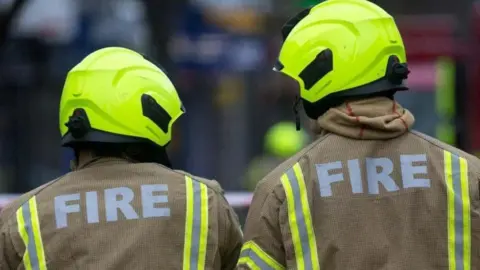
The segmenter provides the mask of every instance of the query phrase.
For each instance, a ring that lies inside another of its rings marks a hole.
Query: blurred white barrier
[[[232,207],[247,207],[250,205],[253,195],[251,192],[226,192],[225,196],[228,201]]]
[[[0,209],[4,207],[6,205],[11,201],[20,195],[16,194],[0,194]]]

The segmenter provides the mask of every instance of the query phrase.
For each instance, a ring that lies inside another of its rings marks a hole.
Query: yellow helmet
[[[295,123],[291,122],[279,122],[271,127],[267,132],[265,136],[265,147],[268,152],[282,158],[287,158],[293,155],[302,149],[308,142],[308,136],[303,130],[297,131]]]
[[[129,143],[136,142],[150,142],[159,146],[165,146],[171,141],[172,131],[172,124],[185,112],[175,87],[162,69],[146,59],[140,54],[128,49],[117,47],[110,47],[95,51],[89,55],[78,64],[68,73],[61,98],[59,118],[60,130],[62,137],[62,145],[67,146],[81,142]]]
[[[366,0],[328,0],[301,12],[287,22],[282,30],[284,41],[274,70],[281,72],[296,80],[300,87],[300,97],[311,104],[327,98],[370,94],[387,90],[407,90],[402,81],[407,78],[408,72],[405,50],[402,38],[391,15],[378,6]]]

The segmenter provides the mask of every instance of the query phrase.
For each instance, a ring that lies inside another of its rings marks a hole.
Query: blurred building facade
[[[13,27],[8,45],[0,53],[0,85],[2,98],[0,102],[0,192],[24,192],[56,177],[68,170],[71,151],[59,148],[58,105],[63,82],[67,71],[84,56],[93,50],[105,46],[125,46],[151,55],[164,65],[179,91],[187,112],[175,128],[175,139],[170,150],[175,166],[199,175],[219,180],[227,190],[241,189],[244,173],[252,158],[262,154],[264,133],[276,122],[294,120],[293,109],[297,86],[270,71],[281,43],[279,29],[286,19],[300,9],[318,2],[314,0],[224,0],[161,0],[30,0]],[[463,29],[468,22],[456,19],[463,11],[465,19],[471,17],[465,7],[473,7],[471,1],[454,1],[412,0],[394,1],[380,0],[376,2],[392,13],[398,15],[421,15],[419,23],[433,26],[427,31],[429,36],[441,35],[441,42],[410,58],[412,71],[411,86],[413,91],[400,94],[398,99],[417,116],[417,129],[450,142],[457,143],[455,106],[452,102],[462,81],[467,81],[464,63],[453,56],[454,49],[426,57],[430,51],[449,44],[452,38],[465,37],[456,29]],[[416,34],[409,29],[419,28],[414,25],[403,29],[411,42]],[[424,39],[419,40],[417,45],[407,41],[407,50],[418,50]],[[444,26],[433,19],[426,19],[428,14],[442,15]],[[309,130],[308,120],[303,118],[303,128]],[[1,7],[8,8],[8,1],[4,1]]]

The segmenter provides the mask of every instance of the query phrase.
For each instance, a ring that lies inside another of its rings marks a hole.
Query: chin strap
[[[301,100],[299,96],[296,96],[295,101],[293,106],[293,110],[295,117],[296,130],[299,131],[301,128],[301,124],[300,120],[299,111],[298,107],[300,103],[300,99]]]

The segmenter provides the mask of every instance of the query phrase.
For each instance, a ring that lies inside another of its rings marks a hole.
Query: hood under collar
[[[321,135],[328,133],[332,133],[347,137],[354,139],[375,140],[390,139],[400,136],[411,129],[415,121],[413,114],[395,101],[385,97],[375,97],[366,99],[347,102],[337,107],[330,109],[316,120],[314,124],[314,132]]]

